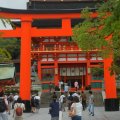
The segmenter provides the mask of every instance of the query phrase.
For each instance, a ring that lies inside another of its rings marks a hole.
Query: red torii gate
[[[72,36],[72,30],[71,23],[71,19],[76,18],[80,18],[81,16],[82,15],[78,12],[73,11],[64,13],[63,11],[58,13],[50,13],[34,12],[27,10],[23,10],[5,9],[1,8],[0,12],[0,16],[3,18],[8,19],[20,19],[21,21],[21,26],[22,27],[11,30],[0,30],[0,33],[4,33],[2,35],[3,38],[10,38],[14,37],[21,38],[21,47],[20,66],[20,95],[23,100],[30,100],[31,92],[31,38],[33,37],[52,36]],[[117,98],[116,89],[116,83],[114,74],[112,77],[110,74],[109,67],[110,67],[112,62],[112,58],[106,58],[108,59],[104,59],[104,77],[105,85],[106,99],[115,99]],[[57,28],[51,29],[52,28],[42,29],[37,29],[36,27],[32,27],[32,21],[35,19],[61,19],[62,21],[62,26],[61,28]],[[96,16],[97,18],[97,14],[98,13],[95,12],[91,13],[91,17],[95,18]],[[111,36],[110,36],[106,39],[110,39]],[[88,81],[90,81],[89,78],[88,76]]]

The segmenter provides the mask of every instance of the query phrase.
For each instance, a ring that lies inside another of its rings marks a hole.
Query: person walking
[[[14,98],[12,93],[10,93],[10,95],[8,97],[8,103],[9,109],[9,113],[10,115],[10,110],[14,109],[13,108],[13,106]]]
[[[86,108],[86,102],[87,98],[86,100],[86,95],[83,90],[81,93],[82,102],[83,108],[84,111]]]
[[[17,101],[17,100],[19,97],[18,93],[15,93],[14,98],[13,96],[14,99],[13,106],[14,108],[14,106]]]
[[[14,106],[14,109],[13,114],[14,120],[23,120],[23,112],[25,109],[25,105],[23,103],[21,98],[19,96]]]
[[[51,116],[51,120],[59,120],[59,102],[57,102],[56,98],[53,98],[53,101],[50,103],[49,108],[49,112]]]
[[[71,106],[71,108],[69,114],[71,116],[72,120],[82,120],[82,108],[83,110],[82,106],[81,102],[80,102],[78,97],[76,96],[73,97],[73,102]]]
[[[68,109],[69,111],[73,102],[73,97],[71,92],[70,91],[68,98]]]
[[[66,100],[65,102],[66,98],[63,92],[61,92],[61,95],[59,99],[60,105],[60,107],[61,111],[65,111],[65,104]]]
[[[0,92],[0,120],[8,120],[8,114],[7,116],[8,108],[8,103],[5,98],[4,95],[4,93],[2,89]]]
[[[35,102],[34,97],[36,96],[32,95],[31,100],[31,112],[35,113],[36,110],[35,106]]]
[[[94,115],[94,96],[92,91],[89,91],[89,95],[88,106],[89,115],[95,116]]]
[[[38,92],[34,98],[34,101],[36,110],[34,111],[39,112],[40,106],[40,95],[39,97]]]

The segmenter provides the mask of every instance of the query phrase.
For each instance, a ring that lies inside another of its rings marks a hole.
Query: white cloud
[[[27,4],[26,3],[30,0],[0,0],[0,7],[8,8],[15,9],[26,9],[27,5],[26,7]],[[0,30],[12,29],[11,25],[10,25],[6,23],[6,27],[7,26],[6,28],[0,20]]]
[[[26,2],[30,1],[28,0],[0,0],[0,7],[10,8],[17,9],[26,9]]]
[[[0,0],[0,7],[8,8],[17,9],[26,9],[27,5],[26,7],[28,1],[30,0]],[[11,25],[10,25],[6,23],[6,27],[7,26],[6,28],[0,20],[0,30],[12,29]]]

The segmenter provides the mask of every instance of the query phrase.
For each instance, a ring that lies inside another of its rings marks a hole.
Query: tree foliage
[[[2,38],[0,40],[0,48],[5,49],[10,53],[11,57],[11,59],[15,59],[19,58],[20,50],[20,40],[15,38],[8,38],[10,39],[6,38],[8,39]]]
[[[79,47],[84,50],[89,51],[94,50],[98,50],[101,55],[103,58],[107,57],[111,54],[111,50],[113,52],[114,56],[112,67],[113,68],[111,69],[116,71],[116,73],[120,73],[120,65],[118,64],[120,61],[120,0],[108,0],[108,1],[98,5],[97,6],[98,9],[95,11],[98,12],[98,17],[93,19],[90,16],[91,13],[88,8],[84,9],[81,13],[83,18],[85,19],[84,22],[80,23],[73,28],[73,40],[77,42]],[[109,41],[105,40],[106,37],[110,35],[112,35],[112,37]]]
[[[1,59],[0,57],[0,62],[7,62],[11,60],[11,59],[15,59],[19,57],[20,51],[20,41],[18,39],[14,38],[2,38],[2,34],[4,33],[0,33],[0,53]],[[1,17],[0,20],[0,22],[2,22],[5,28],[6,27],[7,29],[7,25],[10,24],[13,28],[14,26],[10,20],[11,19],[5,19]]]
[[[4,49],[0,48],[0,63],[9,62],[10,62],[11,58],[11,56],[9,52],[5,49],[3,48]]]

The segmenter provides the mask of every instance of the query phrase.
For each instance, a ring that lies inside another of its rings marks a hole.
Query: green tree
[[[98,12],[98,17],[93,19],[93,18],[90,17],[90,13],[89,8],[84,9],[81,13],[83,18],[85,19],[84,22],[80,23],[73,28],[73,40],[77,42],[79,47],[85,51],[98,50],[99,53],[103,58],[108,57],[112,50],[114,56],[113,63],[111,69],[115,71],[115,72],[119,74],[120,72],[120,65],[118,64],[120,61],[120,0],[108,0],[107,2],[103,2],[102,4],[97,5],[98,10],[97,8],[96,12]],[[106,37],[112,34],[113,37],[108,41],[105,40],[105,36]]]
[[[10,53],[11,57],[11,59],[15,59],[19,58],[20,52],[20,40],[15,38],[6,38],[8,39],[4,38],[1,38],[0,41],[0,47],[1,49],[5,49]]]
[[[1,49],[0,56],[1,56],[0,60],[1,58],[0,62],[4,62],[9,61],[12,59],[15,59],[19,57],[20,51],[20,43],[19,39],[13,38],[2,38],[2,33],[0,33],[0,51]],[[0,18],[0,22],[2,22],[5,28],[6,26],[7,28],[7,24],[10,24],[13,28],[14,26],[9,19]],[[3,58],[4,57],[6,58]]]
[[[10,62],[11,58],[11,56],[9,52],[5,49],[0,48],[0,63],[9,62]]]

